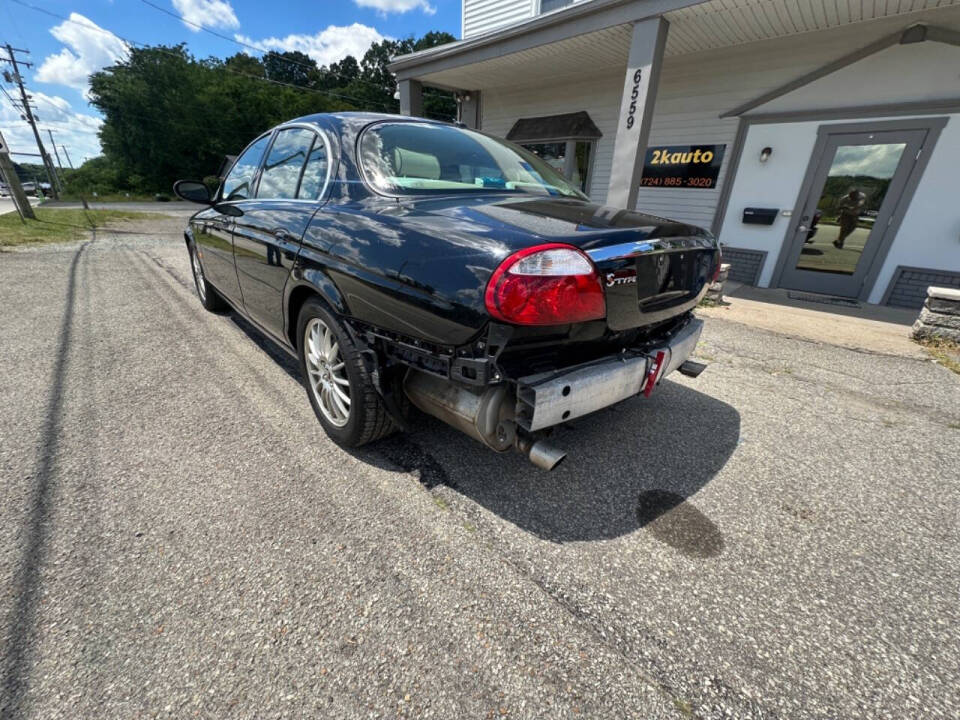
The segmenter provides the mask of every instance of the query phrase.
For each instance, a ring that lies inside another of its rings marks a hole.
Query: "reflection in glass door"
[[[814,163],[809,188],[780,284],[789,288],[853,297],[858,297],[868,271],[876,256],[916,160],[916,156],[926,134],[925,130],[871,132],[829,135]]]
[[[905,148],[905,142],[871,145],[846,145],[837,148],[814,214],[807,237],[796,266],[800,269],[852,275],[857,268]]]

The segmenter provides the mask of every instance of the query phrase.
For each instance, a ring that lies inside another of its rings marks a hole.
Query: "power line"
[[[89,30],[98,31],[120,40],[129,45],[150,49],[181,59],[181,55],[161,47],[131,40],[104,28],[91,24],[87,24],[20,0],[9,0],[14,3],[68,23],[74,24]],[[243,72],[228,67],[222,62],[219,69],[244,77],[280,86],[288,87],[297,90],[330,96],[360,104],[368,104],[368,101],[327,90],[301,86]],[[392,106],[385,103],[372,103],[384,109],[392,109]]]
[[[273,50],[265,49],[260,46],[254,45],[223,34],[213,30],[199,23],[191,21],[180,15],[149,0],[141,0],[142,3],[154,9],[211,35],[247,49],[273,56],[279,61],[311,70],[318,70],[317,65],[307,63],[283,56]],[[359,82],[370,86],[382,91],[386,89],[380,84],[360,78],[349,78],[343,74],[333,70],[328,66],[324,66],[325,72],[334,75],[350,82]]]

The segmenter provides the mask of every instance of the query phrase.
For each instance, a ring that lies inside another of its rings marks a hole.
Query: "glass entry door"
[[[883,259],[876,257],[925,138],[927,130],[910,130],[829,135],[814,168],[812,182],[798,221],[793,226],[793,238],[786,248],[789,254],[780,283],[782,287],[857,298],[872,263]]]

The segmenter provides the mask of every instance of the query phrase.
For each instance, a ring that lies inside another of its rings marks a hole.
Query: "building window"
[[[546,13],[574,4],[575,0],[540,0],[540,13]]]
[[[585,111],[568,114],[519,119],[507,135],[508,140],[518,143],[544,160],[585,193],[589,193],[591,163],[596,143],[602,134]]]
[[[587,193],[589,170],[593,143],[589,141],[565,140],[556,142],[540,143],[520,143],[523,147],[532,152],[549,164],[583,192]]]

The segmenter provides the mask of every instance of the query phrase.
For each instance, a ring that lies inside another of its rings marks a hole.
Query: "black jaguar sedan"
[[[520,450],[541,468],[552,469],[566,456],[546,439],[552,427],[636,395],[647,395],[674,369],[695,377],[704,367],[688,359],[703,326],[691,313],[720,269],[720,251],[715,239],[702,229],[640,213],[593,204],[553,168],[523,148],[482,133],[449,124],[389,115],[342,113],[302,117],[263,133],[234,161],[215,194],[199,181],[180,181],[174,186],[178,196],[207,206],[191,218],[185,237],[200,301],[211,312],[231,307],[299,359],[307,394],[321,425],[333,440],[352,447],[374,440],[411,423],[411,405],[456,427],[496,451]]]

